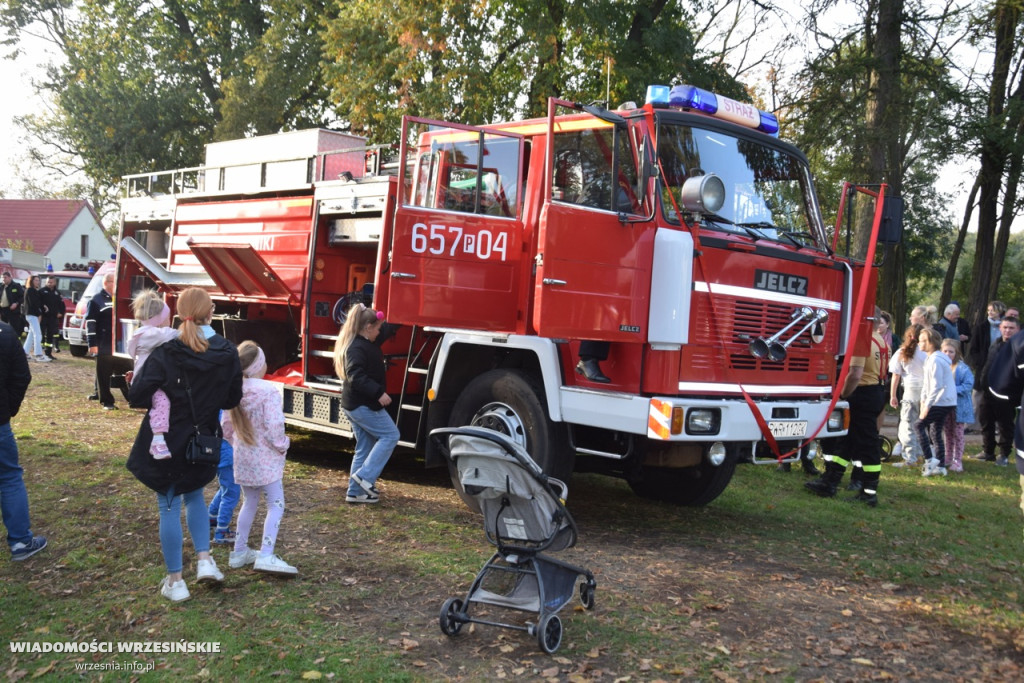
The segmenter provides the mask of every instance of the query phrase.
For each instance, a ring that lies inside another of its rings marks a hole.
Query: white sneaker
[[[943,468],[939,468],[939,462],[936,458],[932,458],[926,461],[921,475],[926,477],[931,476],[938,474],[938,470]]]
[[[283,561],[278,555],[259,555],[254,563],[254,570],[274,574],[292,576],[297,575],[297,569]]]
[[[183,579],[181,579],[171,584],[166,576],[165,576],[161,583],[161,595],[173,602],[179,602],[187,600],[191,597],[188,589]]]
[[[895,468],[917,467],[917,460],[915,459],[913,460],[902,460],[891,465]]]
[[[47,356],[43,355],[39,355],[34,358],[38,362],[52,362],[53,359]]]
[[[257,551],[246,547],[243,551],[232,551],[229,555],[229,568],[238,569],[254,563],[258,556]]]
[[[212,558],[208,559],[199,559],[197,567],[197,582],[221,582],[225,579],[223,573],[219,571],[214,560]]]

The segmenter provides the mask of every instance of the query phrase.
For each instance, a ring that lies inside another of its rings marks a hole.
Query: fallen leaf
[[[322,678],[322,673],[318,671],[314,670],[310,670],[304,672],[301,677],[302,679],[307,680],[318,680]]]
[[[859,664],[865,666],[874,666],[873,661],[865,658],[854,658],[850,660],[854,663]]]
[[[48,674],[52,671],[56,664],[56,660],[53,660],[45,667],[34,672],[32,676],[33,679],[42,677]]]

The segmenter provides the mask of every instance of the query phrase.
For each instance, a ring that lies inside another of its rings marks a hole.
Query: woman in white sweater
[[[924,367],[921,395],[920,417],[915,425],[925,463],[923,476],[946,475],[945,458],[945,442],[943,426],[949,414],[956,410],[957,400],[956,386],[950,359],[940,351],[942,338],[937,330],[930,328],[921,331],[919,335],[919,345],[922,351],[928,354]]]

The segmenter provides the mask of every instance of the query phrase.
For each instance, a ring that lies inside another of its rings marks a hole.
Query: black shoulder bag
[[[186,371],[181,370],[184,381],[194,428],[194,434],[189,441],[185,454],[186,461],[193,465],[211,466],[219,466],[222,438],[218,435],[201,435],[192,400],[191,387]]]

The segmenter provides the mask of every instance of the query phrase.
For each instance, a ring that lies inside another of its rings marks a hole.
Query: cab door
[[[548,124],[546,197],[540,213],[538,250],[535,270],[533,324],[540,336],[624,342],[642,342],[647,336],[653,235],[640,215],[645,204],[637,186],[636,154],[626,122],[612,123],[584,113],[556,119],[552,105]]]
[[[850,313],[844,335],[845,343],[840,353],[851,353],[855,356],[867,356],[871,350],[871,339],[875,324],[874,313],[878,275],[879,236],[885,213],[887,185],[883,184],[876,186],[859,186],[845,182],[837,216],[836,228],[833,234],[833,251],[846,257],[850,269],[847,299]]]
[[[524,161],[524,137],[513,133],[406,117],[403,124],[402,178],[406,180],[397,205],[391,233],[387,313],[390,319],[411,324],[476,329],[513,333],[524,327],[525,294],[522,204],[521,198]],[[412,138],[415,147],[410,151],[406,146]]]

